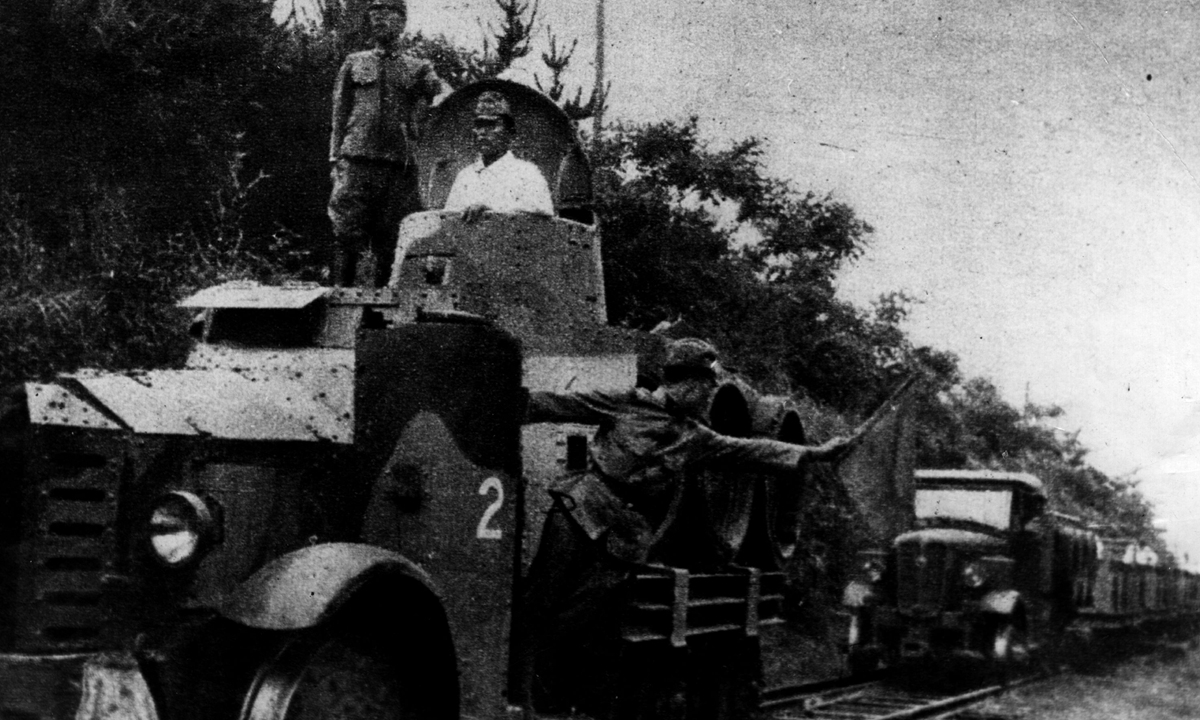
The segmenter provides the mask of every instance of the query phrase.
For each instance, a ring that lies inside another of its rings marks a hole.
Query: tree
[[[272,95],[287,73],[271,59],[290,39],[270,20],[269,7],[256,0],[115,0],[104,2],[26,0],[0,5],[0,30],[8,40],[0,49],[0,72],[7,95],[0,112],[0,200],[6,219],[0,234],[0,348],[0,379],[15,382],[81,366],[121,367],[178,362],[186,348],[182,318],[171,306],[178,293],[227,275],[275,274],[284,264],[264,260],[275,238],[246,232],[249,191],[259,186],[264,176],[247,162],[247,152],[288,99]]]
[[[230,276],[276,277],[306,271],[303,254],[282,254],[281,238],[312,251],[326,244],[328,108],[333,76],[346,52],[362,46],[362,0],[331,0],[319,5],[317,26],[277,26],[266,3],[256,0],[13,0],[0,4],[0,77],[7,94],[0,111],[0,214],[0,379],[12,382],[88,365],[110,368],[178,363],[188,342],[172,302],[179,293]],[[913,345],[901,328],[912,299],[890,292],[865,311],[836,298],[835,279],[844,266],[866,252],[873,229],[848,206],[765,173],[765,141],[748,137],[718,148],[703,140],[696,118],[609,127],[594,158],[597,211],[601,217],[610,315],[615,322],[640,329],[682,320],[676,331],[711,337],[742,372],[768,390],[807,396],[813,417],[830,428],[866,414],[910,373],[926,378],[915,398],[919,452],[923,466],[1028,468],[1050,482],[1056,505],[1092,519],[1109,518],[1138,533],[1151,534],[1148,508],[1128,480],[1108,479],[1086,463],[1086,451],[1077,441],[1046,426],[1056,407],[1012,409],[986,379],[963,380],[953,353]],[[442,37],[412,36],[409,50],[434,62],[439,74],[458,86],[505,70],[533,53],[538,5],[530,0],[495,0],[500,15],[479,49],[459,48]],[[595,112],[604,101],[600,89],[569,94],[561,81],[575,49],[547,31],[548,49],[541,55],[550,77],[541,87],[577,121]]]
[[[1051,508],[1080,518],[1101,528],[1104,533],[1128,536],[1153,546],[1162,558],[1169,556],[1153,523],[1152,508],[1130,479],[1113,479],[1086,462],[1088,451],[1078,440],[1079,432],[1069,433],[1056,428],[1053,421],[1064,414],[1060,406],[1028,404],[1021,410],[1004,401],[993,382],[978,377],[942,386],[935,405],[921,405],[917,414],[918,464],[923,467],[989,469],[1032,473],[1044,482]]]
[[[835,297],[834,279],[839,268],[863,252],[872,229],[845,204],[796,189],[791,183],[767,176],[763,164],[764,143],[756,137],[736,142],[726,149],[714,149],[700,139],[697,118],[684,121],[615,126],[603,139],[595,161],[598,214],[602,217],[610,319],[632,327],[650,328],[665,320],[685,319],[690,331],[715,339],[750,376],[778,387],[804,388],[839,407],[853,408],[875,389],[856,387],[851,374],[874,365],[873,350],[860,340],[866,319],[863,314]]]

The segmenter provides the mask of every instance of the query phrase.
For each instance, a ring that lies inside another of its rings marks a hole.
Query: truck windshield
[[[954,488],[921,488],[916,491],[915,512],[917,519],[958,519],[971,521],[1002,529],[1009,529],[1012,494],[1010,490],[989,490]]]

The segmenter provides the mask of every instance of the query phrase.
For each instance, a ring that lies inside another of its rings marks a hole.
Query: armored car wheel
[[[402,643],[387,648],[382,638],[371,636],[368,631],[343,629],[298,636],[285,644],[275,659],[260,670],[244,703],[241,720],[377,720],[439,717],[436,698],[430,697],[430,685],[420,680],[404,657]]]

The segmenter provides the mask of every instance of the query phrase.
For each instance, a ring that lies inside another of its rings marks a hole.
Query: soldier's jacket
[[[609,532],[608,550],[622,559],[643,560],[654,531],[655,511],[672,497],[685,470],[689,465],[724,466],[776,473],[795,473],[800,463],[810,459],[811,448],[768,439],[736,438],[722,435],[677,411],[665,396],[639,388],[625,391],[596,391],[564,394],[531,392],[525,422],[569,422],[599,426],[590,448],[589,471],[567,478],[551,491],[560,497],[579,525],[594,541]]]
[[[411,158],[411,144],[416,138],[419,119],[444,86],[429,62],[398,53],[387,54],[380,48],[350,54],[340,68],[334,88],[332,126],[330,145],[330,162],[344,157],[404,163]]]

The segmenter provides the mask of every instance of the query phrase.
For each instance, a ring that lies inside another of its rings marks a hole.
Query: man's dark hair
[[[369,13],[370,10],[392,10],[398,13],[407,20],[407,8],[406,3],[401,0],[376,0],[373,2],[369,3],[366,9]]]
[[[499,118],[504,124],[507,130],[511,132],[515,132],[516,125],[515,120],[511,115],[504,115],[499,117]],[[477,118],[475,122],[479,122],[483,120],[490,120],[490,118],[486,119],[482,118]]]

